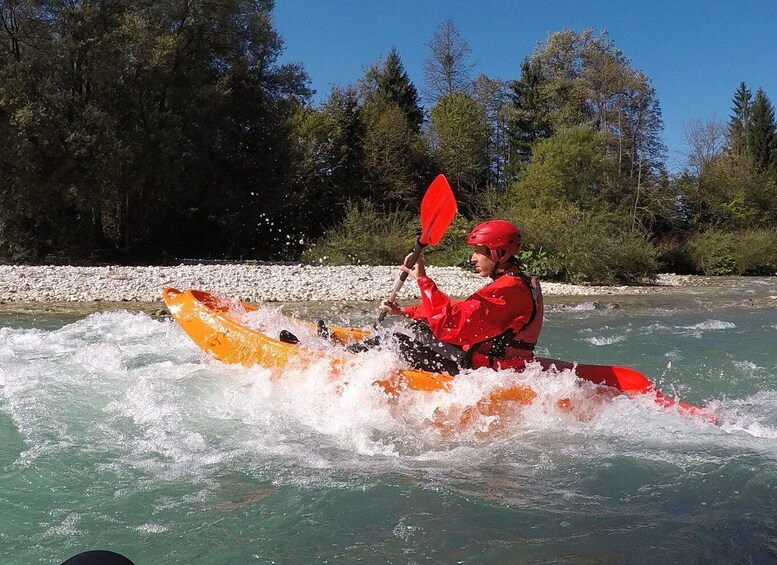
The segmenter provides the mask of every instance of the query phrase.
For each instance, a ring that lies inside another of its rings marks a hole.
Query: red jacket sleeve
[[[434,335],[442,341],[462,347],[466,350],[473,345],[501,334],[509,328],[523,325],[529,320],[533,306],[530,290],[519,277],[503,276],[479,290],[465,300],[453,301],[437,288],[436,284],[428,277],[420,277],[418,281],[422,302],[417,306],[403,308],[406,316],[427,322]]]

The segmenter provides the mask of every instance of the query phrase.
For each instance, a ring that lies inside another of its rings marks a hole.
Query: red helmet
[[[482,245],[489,249],[492,260],[498,265],[503,265],[509,258],[518,254],[521,246],[521,238],[520,231],[515,225],[508,221],[504,220],[491,220],[480,224],[474,227],[470,233],[466,243],[469,245]]]

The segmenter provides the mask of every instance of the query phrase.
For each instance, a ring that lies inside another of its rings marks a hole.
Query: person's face
[[[474,250],[470,260],[474,267],[477,274],[483,277],[489,277],[496,267],[496,263],[491,258],[488,248],[482,245],[473,246]]]

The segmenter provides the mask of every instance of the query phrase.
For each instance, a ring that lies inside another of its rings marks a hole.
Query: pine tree
[[[733,113],[730,118],[728,132],[729,147],[733,153],[740,156],[744,154],[746,150],[746,131],[750,118],[751,105],[752,95],[745,82],[741,82],[732,100],[733,105],[732,108]]]
[[[383,93],[403,111],[416,131],[420,131],[420,127],[423,122],[423,112],[419,105],[417,89],[409,79],[396,49],[392,48],[378,77],[377,85],[378,91]]]
[[[774,108],[763,90],[759,88],[755,95],[746,129],[749,152],[757,169],[762,171],[768,169],[775,161],[777,154],[777,139],[774,114]]]
[[[521,78],[510,85],[512,90],[512,105],[510,134],[512,149],[512,153],[520,163],[526,164],[531,156],[531,149],[535,140],[550,137],[554,134],[550,118],[551,103],[545,90],[546,80],[543,73],[541,63],[530,58],[526,58],[521,65]]]

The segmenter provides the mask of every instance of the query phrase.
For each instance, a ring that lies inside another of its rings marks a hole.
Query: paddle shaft
[[[397,279],[388,299],[388,302],[394,302],[399,291],[408,277],[409,272],[402,271]],[[418,241],[412,253],[405,262],[405,266],[410,269],[414,266],[426,245],[423,245]],[[386,311],[382,311],[378,318],[378,323],[382,323],[388,313]]]

